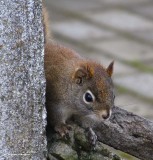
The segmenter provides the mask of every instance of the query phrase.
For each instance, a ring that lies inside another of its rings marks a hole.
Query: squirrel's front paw
[[[54,130],[55,128],[55,130],[62,138],[64,137],[68,138],[67,137],[70,135],[68,134],[71,129],[72,129],[70,125],[67,125],[63,123],[62,124],[55,126]]]
[[[86,134],[87,132],[87,135],[89,142],[92,146],[95,146],[96,144],[97,139],[97,135],[95,133],[92,128],[88,127],[90,128],[88,128]]]

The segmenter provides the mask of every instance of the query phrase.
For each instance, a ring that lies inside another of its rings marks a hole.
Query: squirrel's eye
[[[95,98],[95,97],[90,90],[88,90],[84,93],[83,98],[83,99],[86,104],[90,104],[90,103],[94,102]]]

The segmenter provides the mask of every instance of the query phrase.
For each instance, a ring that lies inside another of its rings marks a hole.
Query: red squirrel
[[[67,123],[67,120],[73,117],[83,128],[89,128],[90,132],[93,132],[92,128],[96,122],[100,122],[107,119],[111,116],[111,110],[114,105],[114,94],[113,83],[111,78],[113,71],[113,66],[114,62],[111,62],[109,66],[105,68],[104,66],[92,60],[88,60],[82,57],[74,51],[70,49],[55,43],[50,39],[50,35],[48,27],[47,13],[43,7],[44,28],[45,34],[45,63],[46,89],[46,103],[48,122],[54,129],[57,132],[62,136],[63,136],[69,132],[70,127]]]

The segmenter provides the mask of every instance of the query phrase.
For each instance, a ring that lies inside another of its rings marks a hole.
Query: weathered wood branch
[[[111,117],[110,121],[106,121],[96,126],[95,129],[98,136],[99,141],[100,141],[114,148],[122,151],[141,159],[142,160],[153,160],[153,122],[129,112],[124,110],[117,107],[114,107],[112,116]]]

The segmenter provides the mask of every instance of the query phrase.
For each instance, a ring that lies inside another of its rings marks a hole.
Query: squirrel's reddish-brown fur
[[[113,71],[113,62],[106,68],[100,64],[91,60],[87,60],[83,58],[78,54],[74,51],[68,48],[62,46],[52,41],[49,41],[48,29],[46,23],[46,19],[44,16],[45,36],[45,71],[47,84],[46,89],[46,102],[48,122],[54,127],[54,129],[62,135],[66,134],[69,128],[67,124],[67,120],[73,117],[80,124],[85,128],[94,126],[95,121],[99,121],[109,118],[111,113],[111,109],[114,105],[114,101],[113,84],[111,78]],[[45,16],[46,14],[46,10],[44,15]]]

